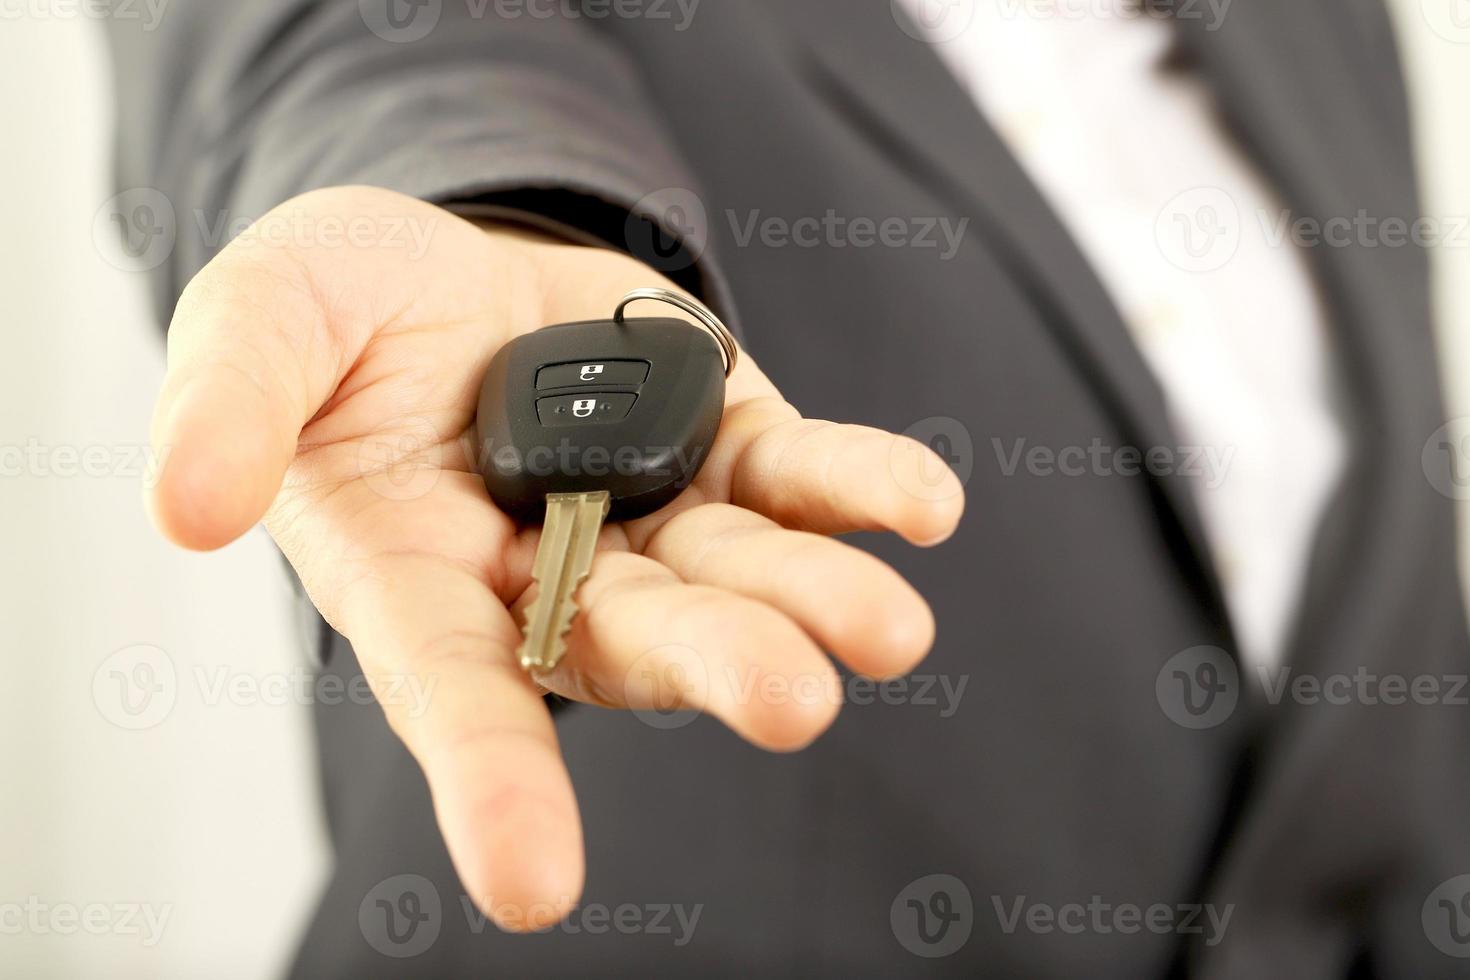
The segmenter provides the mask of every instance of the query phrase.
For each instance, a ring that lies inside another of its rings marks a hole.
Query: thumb
[[[150,434],[155,452],[166,461],[148,496],[149,513],[157,527],[175,543],[197,550],[214,549],[230,542],[258,522],[276,496],[295,451],[300,430],[336,387],[341,359],[333,349],[325,314],[304,281],[305,269],[278,250],[266,255],[246,255],[226,249],[189,284],[179,302],[169,331],[167,376],[154,411]]]
[[[306,192],[268,212],[225,247],[184,289],[170,327],[168,371],[150,429],[155,452],[166,462],[149,494],[149,511],[162,533],[185,548],[210,549],[225,545],[257,523],[269,509],[294,458],[301,431],[331,399],[381,327],[415,310],[431,319],[463,319],[469,311],[483,318],[509,295],[518,270],[477,228],[424,201],[374,187],[335,187]],[[445,283],[477,284],[449,307],[433,299]],[[415,246],[406,252],[405,231]]]

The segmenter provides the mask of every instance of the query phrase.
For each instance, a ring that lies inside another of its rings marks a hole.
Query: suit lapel
[[[1317,540],[1290,650],[1292,674],[1308,678],[1437,676],[1446,652],[1421,641],[1435,633],[1432,595],[1443,594],[1422,576],[1447,571],[1439,562],[1452,528],[1445,501],[1428,488],[1421,452],[1442,417],[1432,350],[1426,254],[1419,246],[1386,244],[1381,223],[1305,250],[1329,314],[1352,457]],[[1384,887],[1380,875],[1423,816],[1406,817],[1398,798],[1424,785],[1423,763],[1399,747],[1433,745],[1424,735],[1431,709],[1386,710],[1375,700],[1295,699],[1287,694],[1258,732],[1254,764],[1243,768],[1232,818],[1222,824],[1202,892],[1211,905],[1241,908],[1226,943],[1212,951],[1195,940],[1189,974],[1207,977],[1234,975],[1243,952],[1287,933],[1273,909],[1309,899],[1326,956],[1352,953],[1357,897]],[[1180,44],[1216,94],[1226,123],[1268,176],[1292,217],[1320,228],[1330,221],[1416,219],[1418,208],[1402,78],[1381,0],[1235,0],[1218,32],[1181,21]],[[1343,896],[1335,907],[1322,901],[1328,895]],[[1320,834],[1317,847],[1302,845]]]
[[[1220,29],[1208,32],[1197,20],[1179,22],[1181,48],[1215,92],[1225,122],[1269,178],[1293,219],[1306,218],[1316,227],[1365,214],[1377,220],[1394,217],[1412,221],[1418,213],[1411,146],[1399,74],[1385,12],[1376,0],[1286,3],[1235,0]],[[1329,673],[1362,654],[1371,634],[1359,620],[1395,600],[1385,592],[1413,585],[1378,581],[1391,553],[1428,512],[1417,495],[1422,479],[1416,453],[1434,427],[1435,377],[1424,347],[1430,331],[1424,251],[1412,246],[1393,248],[1355,241],[1339,246],[1318,245],[1305,250],[1330,316],[1342,411],[1352,436],[1351,461],[1319,537],[1291,648],[1296,669]]]
[[[1168,422],[1163,391],[1133,342],[1113,302],[1069,234],[1007,148],[933,50],[900,27],[896,9],[879,0],[814,0],[784,5],[783,16],[791,16],[812,57],[819,84],[907,170],[972,220],[972,229],[988,238],[996,254],[1039,308],[1078,371],[1119,426],[1123,437],[1142,450],[1180,445]],[[1176,475],[1152,475],[1146,478],[1187,582],[1229,634],[1228,618],[1196,504],[1186,478]]]

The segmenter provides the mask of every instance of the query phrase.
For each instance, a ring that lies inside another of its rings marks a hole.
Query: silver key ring
[[[614,322],[623,323],[625,309],[634,302],[642,300],[652,300],[674,306],[693,316],[708,329],[720,346],[725,364],[725,374],[728,378],[737,364],[738,350],[735,339],[730,331],[710,309],[698,301],[671,290],[659,287],[647,287],[634,290],[625,295],[617,307],[613,316]]]

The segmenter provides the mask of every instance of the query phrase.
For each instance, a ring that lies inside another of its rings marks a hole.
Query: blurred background
[[[112,89],[103,32],[80,9],[0,3],[0,186],[8,218],[0,242],[0,318],[8,338],[0,366],[0,514],[4,514],[0,658],[0,774],[0,978],[159,977],[264,978],[282,974],[325,867],[307,702],[298,689],[307,669],[292,592],[281,561],[262,529],[215,555],[187,554],[164,544],[153,533],[141,503],[151,404],[163,375],[163,344],[144,280],[117,245],[117,229],[93,222],[111,195]]]
[[[8,219],[0,241],[0,319],[8,338],[0,363],[0,625],[0,776],[0,977],[274,977],[283,973],[327,863],[317,803],[301,606],[267,537],[259,530],[216,555],[186,555],[152,534],[140,497],[155,461],[146,446],[150,407],[163,373],[163,345],[141,274],[120,251],[109,227],[111,91],[105,45],[83,2],[0,0],[0,190]],[[1464,95],[1470,91],[1470,0],[1391,0],[1414,96],[1426,212],[1448,223],[1470,221],[1470,129],[1464,125]],[[1440,332],[1451,417],[1470,411],[1470,229],[1434,251]]]

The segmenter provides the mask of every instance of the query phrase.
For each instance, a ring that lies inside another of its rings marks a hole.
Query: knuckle
[[[292,209],[304,210],[313,213],[338,213],[349,210],[364,210],[373,206],[384,204],[424,206],[418,199],[385,188],[358,184],[345,184],[318,188],[302,192],[289,198],[271,211],[278,211]]]
[[[631,592],[656,590],[675,586],[672,575],[651,562],[639,559],[636,563],[623,563],[628,571],[611,578],[605,576],[599,581],[596,570],[582,590],[580,614],[574,624],[574,629],[582,628],[591,645],[600,645],[608,637],[618,635],[620,630],[627,622],[626,617],[634,608],[615,600]]]
[[[648,540],[646,550],[654,552],[661,546],[676,544],[692,539],[699,539],[749,513],[736,505],[722,502],[711,502],[697,505],[678,512],[662,524]]]
[[[479,683],[504,682],[517,687],[530,687],[531,681],[515,661],[513,652],[501,637],[486,631],[473,629],[450,629],[438,633],[419,643],[406,660],[404,669],[415,674],[432,674],[449,670],[463,671],[466,667],[479,675]]]
[[[767,395],[745,400],[729,408],[727,412],[727,420],[738,426],[749,425],[757,425],[772,426],[800,420],[802,416],[795,407],[780,397]]]
[[[676,631],[688,637],[719,637],[737,645],[740,638],[755,632],[773,632],[773,628],[779,625],[779,618],[771,608],[733,593],[710,587],[690,586],[687,598],[672,615],[674,621],[683,628]]]
[[[594,671],[587,669],[585,662],[589,650],[583,645],[579,648],[569,649],[568,653],[551,673],[542,677],[542,682],[550,691],[572,700],[604,708],[616,708],[621,704],[605,689]]]

